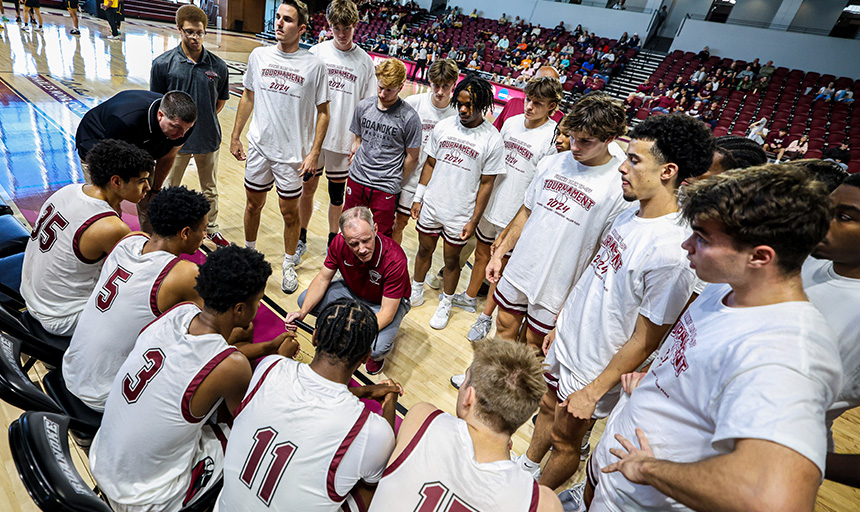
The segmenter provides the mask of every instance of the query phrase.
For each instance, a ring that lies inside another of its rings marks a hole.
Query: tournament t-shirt
[[[525,125],[526,119],[523,113],[508,119],[501,130],[505,151],[506,174],[496,177],[491,197],[484,213],[484,219],[497,226],[505,227],[513,218],[523,203],[526,190],[534,177],[538,164],[544,157],[557,153],[554,143],[555,122],[551,120],[536,128],[528,129]]]
[[[301,48],[292,53],[284,53],[275,46],[256,48],[251,52],[243,82],[244,87],[254,93],[254,111],[248,134],[248,142],[270,161],[292,164],[300,164],[311,150],[315,134],[316,107],[330,100],[326,66],[320,59]]]
[[[504,273],[505,278],[528,297],[530,303],[539,304],[551,311],[558,312],[570,291],[595,253],[605,231],[620,212],[634,205],[623,199],[618,167],[625,161],[620,151],[610,151],[610,159],[605,165],[590,167],[577,162],[569,151],[546,157],[538,165],[538,170],[526,193],[524,204],[531,212]]]
[[[409,297],[411,292],[411,286],[406,255],[402,248],[390,238],[383,235],[377,235],[375,249],[372,257],[367,263],[361,262],[348,246],[342,234],[338,234],[333,240],[328,250],[324,265],[331,270],[339,270],[348,288],[360,298],[376,304],[381,304],[383,297],[398,299]]]
[[[376,95],[377,82],[373,61],[365,51],[355,43],[349,51],[343,51],[336,48],[332,39],[311,47],[308,52],[318,57],[327,65],[330,98],[330,123],[322,148],[336,153],[347,154],[352,150],[353,135],[346,129],[351,120],[356,106],[362,99]]]
[[[841,357],[844,377],[843,387],[827,412],[827,422],[828,428],[836,418],[849,409],[860,405],[860,307],[860,280],[841,276],[834,271],[832,261],[815,259],[810,257],[804,264],[802,271],[804,290],[812,304],[822,313],[830,328],[836,335]]]
[[[402,186],[402,190],[407,192],[414,193],[420,180],[420,176],[427,158],[426,147],[431,133],[433,129],[440,120],[457,115],[457,110],[450,104],[447,108],[440,109],[434,106],[432,102],[432,91],[427,93],[412,95],[404,100],[418,112],[422,127],[422,144],[417,165],[414,171],[407,177]]]
[[[804,301],[788,302],[756,307],[732,308],[724,304],[732,288],[724,283],[708,286],[672,329],[648,373],[627,400],[623,398],[610,416],[604,433],[594,453],[599,468],[618,460],[609,449],[624,450],[614,436],[618,434],[636,443],[635,427],[642,428],[657,459],[681,463],[689,463],[732,452],[737,439],[766,440],[788,447],[816,464],[823,474],[826,452],[825,411],[841,388],[841,367],[836,339],[824,318],[811,303]],[[633,484],[620,473],[598,473],[598,484],[591,512],[612,511],[691,510],[651,487]]]
[[[421,122],[417,112],[401,99],[384,111],[379,108],[376,96],[361,101],[355,109],[350,127],[351,132],[361,137],[361,143],[350,166],[349,173],[351,179],[365,186],[392,194],[400,193],[404,172],[404,164],[407,148],[421,148]]]
[[[578,384],[583,387],[593,381],[606,367],[617,352],[625,345],[632,336],[639,314],[657,325],[671,324],[676,320],[691,296],[696,278],[695,273],[689,264],[681,244],[692,231],[678,212],[656,218],[642,218],[637,216],[638,208],[631,208],[622,212],[611,226],[598,251],[565,302],[556,325],[556,338],[552,348],[559,363],[571,373]]]
[[[438,122],[431,134],[426,147],[426,153],[436,161],[424,198],[424,205],[431,205],[436,214],[437,220],[446,226],[462,226],[469,222],[475,209],[477,194],[483,175],[497,175],[505,173],[503,143],[501,136],[492,124],[486,121],[474,128],[465,128],[457,116],[444,119]]]

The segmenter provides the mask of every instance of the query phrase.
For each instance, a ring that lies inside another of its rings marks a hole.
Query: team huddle
[[[199,7],[183,6],[176,15],[183,43],[153,65],[153,92],[127,90],[85,116],[76,138],[88,183],[67,185],[45,201],[26,249],[21,290],[29,312],[47,332],[71,339],[61,370],[68,391],[104,419],[88,451],[92,474],[114,511],[179,511],[221,485],[215,511],[662,510],[811,510],[822,478],[856,483],[852,462],[832,453],[831,423],[860,402],[860,255],[860,179],[818,160],[768,166],[762,149],[737,136],[714,139],[708,126],[686,115],[651,116],[628,132],[623,106],[601,92],[585,95],[556,123],[563,90],[554,69],[545,67],[526,85],[524,101],[510,101],[495,126],[484,118],[494,105],[491,84],[474,75],[459,79],[456,63],[442,58],[429,67],[430,92],[399,99],[407,69],[395,58],[377,64],[352,40],[359,14],[351,0],[333,0],[326,13],[335,38],[305,50],[297,46],[309,15],[302,1],[282,0],[275,20],[278,44],[251,52],[230,144],[231,155],[245,162],[245,247],[227,243],[218,231],[215,182],[220,134],[217,116],[228,94],[206,71],[210,89],[182,90],[180,77],[196,74],[197,62],[220,70],[221,63],[190,35],[206,30]],[[476,316],[467,336],[475,354],[467,373],[450,377],[458,392],[455,416],[419,402],[397,424],[395,410],[402,386],[390,379],[368,386],[347,386],[361,365],[371,375],[382,373],[406,314],[424,304],[425,283],[442,291],[430,327],[445,330],[455,307]],[[253,322],[273,268],[255,248],[267,192],[275,187],[284,223],[282,290],[294,294],[316,190],[323,173],[328,181],[328,251],[324,264],[285,321],[287,330],[270,341],[253,343]],[[315,316],[313,362],[297,363],[294,323]],[[511,436],[531,418],[535,427],[527,452],[511,456]],[[191,156],[197,160],[204,194],[177,185]],[[143,232],[133,232],[120,218],[121,201],[138,203]],[[419,237],[411,271],[401,241],[411,218]],[[206,238],[221,246],[198,265],[189,260]],[[475,254],[467,289],[456,294],[463,266]],[[430,265],[440,237],[445,264],[438,274]],[[584,460],[588,478],[566,490],[565,486]],[[589,439],[596,420],[609,418],[597,444]],[[382,414],[370,413],[360,399],[378,400]],[[487,288],[485,308],[477,312],[482,288]],[[249,120],[247,151],[240,137]]]

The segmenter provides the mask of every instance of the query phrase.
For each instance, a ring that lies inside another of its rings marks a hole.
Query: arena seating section
[[[852,103],[813,101],[817,89],[834,81],[836,90],[847,87],[853,90],[855,97],[860,97],[860,82],[850,78],[778,67],[774,73],[765,92],[761,95],[722,88],[714,94],[715,101],[721,102],[719,119],[714,130],[716,136],[729,134],[745,136],[750,123],[763,117],[768,118],[767,127],[772,131],[784,127],[788,127],[789,139],[793,140],[807,133],[809,140],[809,150],[805,156],[809,158],[821,158],[823,148],[839,145],[846,140],[851,144],[851,160],[848,164],[850,173],[860,172],[860,108],[854,108]],[[680,75],[687,81],[696,69],[704,65],[708,71],[717,66],[728,67],[733,59],[711,56],[706,62],[699,62],[695,53],[676,50],[665,58],[648,80],[654,85],[660,80],[669,85]],[[641,104],[641,98],[636,98],[637,106],[636,118],[642,120],[650,115],[650,107]],[[735,60],[738,69],[744,69],[747,63],[742,60]]]

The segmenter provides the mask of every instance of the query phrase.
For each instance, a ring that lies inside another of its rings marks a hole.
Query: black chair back
[[[21,359],[21,342],[16,338],[7,334],[0,333],[0,399],[18,408],[25,410],[45,411],[55,413],[62,413],[62,409],[36,385],[31,381],[27,373],[23,371],[20,363]]]

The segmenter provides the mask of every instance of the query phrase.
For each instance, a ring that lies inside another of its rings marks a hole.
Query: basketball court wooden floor
[[[0,26],[0,197],[16,206],[21,219],[31,218],[49,194],[67,184],[84,180],[72,142],[78,123],[88,109],[123,89],[148,89],[151,60],[179,43],[176,29],[168,24],[131,20],[122,24],[123,41],[106,41],[109,30],[105,21],[82,17],[80,37],[67,34],[72,22],[65,11],[44,9],[44,33],[26,30],[12,21]],[[438,332],[427,324],[438,303],[434,291],[427,289],[427,304],[412,310],[405,319],[393,353],[387,358],[384,373],[371,379],[393,378],[404,386],[405,393],[400,402],[407,408],[419,401],[429,401],[453,414],[456,392],[447,381],[452,374],[464,371],[471,358],[471,349],[465,335],[476,315],[454,308],[448,327]],[[219,224],[228,241],[243,242],[242,220],[244,204],[243,165],[229,154],[228,145],[239,97],[232,96],[220,117],[224,140],[221,147],[219,174],[220,206]],[[268,283],[267,295],[286,311],[297,310],[297,294],[285,295],[280,289],[279,264],[283,259],[282,226],[275,195],[270,195],[264,214],[258,247],[277,270]],[[309,250],[298,270],[301,290],[307,287],[323,262],[327,228],[325,215],[328,197],[323,179],[317,198],[308,240]],[[37,511],[22,485],[9,452],[8,436],[0,432],[0,511]],[[231,83],[241,90],[241,71],[251,50],[265,43],[250,37],[212,31],[205,36],[205,47],[235,66],[231,66]],[[860,511],[860,491],[826,481],[820,491],[816,511]],[[835,423],[834,434],[838,451],[860,454],[860,413],[852,411]],[[521,454],[526,448],[533,428],[527,423],[514,437],[514,451]],[[403,246],[411,262],[417,250],[417,236],[412,226],[406,230]],[[20,415],[20,411],[2,402],[0,406],[0,421],[5,428]],[[184,183],[191,187],[199,187],[192,162]],[[85,454],[76,451],[76,465],[87,476]],[[303,360],[310,361],[312,350],[308,338],[303,339]],[[409,83],[401,95],[408,96],[424,89]],[[604,426],[599,421],[591,441],[595,443]],[[433,270],[441,268],[441,249],[434,259]],[[470,273],[465,269],[458,291],[464,288]],[[131,216],[134,210],[127,204],[124,210]],[[10,3],[6,15],[15,13]],[[582,470],[572,480],[582,480]]]

